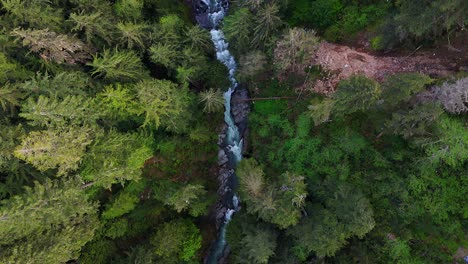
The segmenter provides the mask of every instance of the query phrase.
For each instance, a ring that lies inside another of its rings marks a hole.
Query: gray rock
[[[228,162],[228,158],[224,150],[223,149],[219,149],[218,154],[218,165],[220,166],[226,164]]]

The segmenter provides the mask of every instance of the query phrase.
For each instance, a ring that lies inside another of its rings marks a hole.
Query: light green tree
[[[223,109],[224,104],[224,100],[222,92],[218,89],[217,90],[213,89],[209,89],[204,91],[199,94],[199,102],[204,104],[203,112],[204,111],[210,113],[217,112]]]
[[[69,127],[66,129],[52,129],[40,131],[34,131],[29,134],[16,149],[14,153],[16,157],[25,161],[31,164],[39,170],[44,171],[57,168],[58,170],[57,175],[63,175],[69,172],[76,170],[85,153],[87,147],[92,141],[92,131],[86,127]]]
[[[101,186],[109,189],[113,184],[118,183],[124,184],[127,180],[139,180],[141,176],[141,170],[146,160],[152,157],[153,153],[152,147],[153,141],[152,135],[131,133],[120,133],[112,130],[106,133],[100,133],[89,147],[89,150],[83,158],[80,175],[87,181],[93,182],[95,186]]]
[[[313,56],[318,48],[319,40],[314,31],[300,28],[292,28],[287,31],[276,44],[274,51],[274,64],[279,74],[283,75],[291,73],[303,75],[306,67],[311,65]]]
[[[245,247],[246,253],[250,260],[254,263],[268,263],[270,257],[275,254],[275,249],[277,244],[276,239],[276,234],[268,229],[258,229],[253,232],[248,234],[243,237],[241,242]]]
[[[196,226],[188,219],[177,219],[163,224],[151,238],[151,244],[154,246],[156,255],[171,262],[190,261],[201,247],[201,237],[200,232]]]
[[[137,21],[141,19],[142,17],[142,13],[144,4],[144,0],[119,0],[115,2],[114,8],[118,16],[128,21]]]
[[[270,45],[272,40],[274,36],[279,30],[283,26],[283,22],[279,16],[279,7],[275,2],[266,4],[259,8],[259,9],[255,16],[255,24],[253,38],[251,41],[251,46],[259,48],[263,48]]]
[[[92,125],[98,117],[97,113],[94,113],[92,108],[90,99],[85,98],[81,96],[68,96],[62,99],[51,98],[40,95],[35,101],[33,97],[29,97],[27,101],[22,106],[20,116],[28,120],[30,125],[48,127],[66,127],[69,125],[80,125],[87,124]]]
[[[0,2],[3,8],[9,15],[10,13],[12,17],[11,21],[14,27],[26,24],[27,23],[33,28],[49,28],[53,30],[59,29],[63,22],[63,18],[62,11],[64,10],[52,6],[50,1],[32,0],[1,0]]]
[[[87,64],[95,69],[92,72],[93,75],[105,78],[111,80],[135,80],[142,79],[148,76],[146,70],[139,57],[132,51],[120,51],[116,49],[114,51],[104,50],[100,57],[97,55],[93,56],[93,61],[94,62]]]
[[[251,12],[246,8],[241,8],[237,10],[232,14],[226,17],[223,22],[223,31],[227,39],[232,46],[235,47],[237,52],[241,54],[249,49],[251,41],[253,34],[253,16]]]
[[[191,97],[186,87],[180,87],[176,84],[166,80],[160,80],[154,79],[139,82],[135,88],[138,94],[138,99],[144,109],[145,119],[144,125],[146,126],[151,125],[157,128],[161,126],[173,131],[183,131],[187,125],[187,121],[191,118],[188,109],[191,102]]]
[[[93,238],[98,225],[96,214],[97,204],[89,202],[77,179],[73,177],[64,181],[56,182],[48,180],[43,184],[36,183],[34,188],[27,187],[25,193],[20,196],[15,196],[7,200],[3,200],[0,215],[2,223],[0,227],[0,234],[3,239],[0,243],[0,262],[5,263],[61,263],[77,258],[82,246]]]
[[[333,96],[335,102],[333,109],[334,114],[339,116],[353,113],[359,111],[365,111],[374,106],[381,95],[381,89],[379,84],[375,81],[360,75],[355,75],[350,78],[342,81],[337,85],[337,90]]]
[[[84,32],[85,38],[88,43],[92,43],[97,41],[96,38],[97,37],[109,45],[112,41],[114,32],[115,32],[115,25],[102,13],[98,12],[87,14],[84,10],[79,13],[74,13],[70,14],[70,21],[75,25],[72,29],[72,31],[77,32]]]
[[[21,40],[23,46],[28,46],[32,52],[39,53],[40,56],[46,63],[52,61],[58,63],[76,64],[77,62],[84,63],[91,59],[89,53],[91,49],[78,39],[67,35],[58,34],[47,29],[39,30],[34,30],[30,29],[24,30],[20,28],[16,28],[10,34],[18,39],[16,40]]]
[[[145,31],[147,27],[145,24],[139,24],[131,22],[119,22],[117,25],[117,29],[119,36],[118,41],[125,47],[129,49],[135,48],[139,48],[143,49],[145,46]]]
[[[87,90],[89,90],[91,85],[89,77],[84,73],[75,71],[77,72],[62,72],[52,76],[48,72],[42,73],[38,72],[34,77],[20,84],[18,84],[19,88],[32,97],[35,97],[39,95],[45,95],[49,97],[55,97],[63,99],[68,96],[77,95],[85,95]]]

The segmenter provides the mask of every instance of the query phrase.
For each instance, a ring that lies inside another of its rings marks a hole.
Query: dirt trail
[[[339,81],[347,78],[354,74],[363,74],[368,77],[381,81],[387,76],[399,72],[420,72],[433,77],[444,77],[455,73],[459,71],[468,71],[468,45],[463,45],[457,46],[457,50],[451,50],[446,47],[423,51],[417,50],[405,56],[378,56],[356,50],[348,46],[339,45],[326,42],[322,42],[314,58],[315,63],[321,66],[328,73],[315,83],[314,91],[320,93],[329,93],[334,91],[334,88]]]

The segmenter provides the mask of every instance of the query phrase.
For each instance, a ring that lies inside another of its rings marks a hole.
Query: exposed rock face
[[[207,4],[207,2],[212,1],[210,0],[192,0],[192,4],[193,12],[194,12],[197,23],[204,28],[209,29],[212,27],[209,18],[209,8]],[[222,7],[227,8],[229,4],[229,0],[222,0],[224,1],[219,1]]]
[[[249,99],[248,90],[244,87],[239,86],[233,94],[231,104],[231,114],[233,115],[234,119],[236,125],[239,129],[240,134],[244,137],[247,126],[247,119],[250,112],[250,102],[247,100]]]

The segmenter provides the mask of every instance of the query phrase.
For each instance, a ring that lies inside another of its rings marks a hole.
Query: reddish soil
[[[328,93],[333,92],[336,85],[340,80],[347,78],[354,74],[363,74],[368,77],[381,81],[387,76],[399,72],[418,72],[426,74],[432,77],[445,77],[460,71],[468,71],[468,33],[465,33],[452,42],[451,48],[445,45],[435,46],[428,49],[419,48],[413,51],[398,51],[388,54],[384,54],[370,51],[366,42],[361,39],[354,47],[322,42],[315,56],[314,61],[324,69],[326,73],[321,79],[317,81],[314,87],[314,91],[320,93]]]

